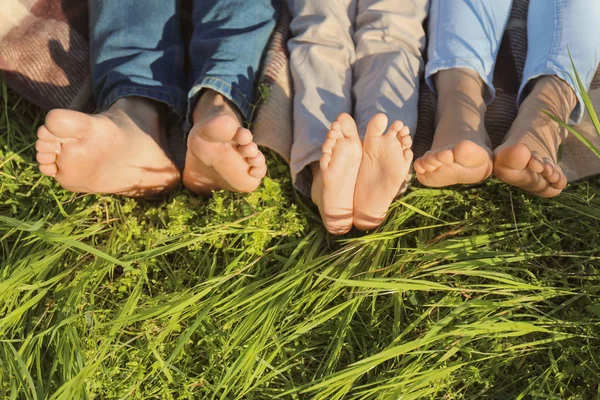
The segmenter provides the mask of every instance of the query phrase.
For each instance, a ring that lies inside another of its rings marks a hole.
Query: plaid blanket
[[[88,33],[87,2],[80,0],[1,0],[0,15],[0,68],[7,83],[16,91],[35,104],[45,109],[66,108],[87,111],[93,110],[88,59]],[[292,126],[292,93],[286,46],[289,35],[289,13],[284,10],[267,49],[260,84],[270,88],[268,98],[262,100],[253,124],[253,131],[258,143],[277,152],[288,162],[293,137]],[[516,97],[524,66],[527,48],[527,16],[528,0],[516,0],[513,4],[513,10],[501,48],[495,78],[498,94],[487,113],[486,124],[494,145],[500,144],[517,114]],[[561,164],[568,178],[572,181],[600,173],[600,160],[574,137],[570,135],[563,146]],[[414,150],[417,157],[430,148],[434,131],[435,97],[425,84],[420,87],[419,126],[415,136]],[[600,147],[600,140],[594,132],[590,119],[586,119],[577,127],[596,145]],[[600,70],[591,86],[590,95],[597,109],[600,110]]]

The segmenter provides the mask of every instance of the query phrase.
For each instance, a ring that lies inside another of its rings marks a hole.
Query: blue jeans
[[[246,119],[250,119],[255,92],[255,82],[263,53],[278,17],[280,0],[194,0],[192,10],[192,34],[188,41],[182,33],[182,18],[181,1],[157,0],[89,0],[90,19],[91,65],[94,94],[100,111],[106,110],[119,98],[134,96],[148,98],[167,105],[178,119],[190,117],[202,89],[211,89],[221,94],[235,104]]]
[[[600,41],[594,33],[600,20],[600,0],[530,0],[528,18],[528,54],[518,98],[519,104],[525,97],[524,92],[529,82],[541,76],[552,75],[559,77],[572,87],[579,99],[578,104],[571,115],[572,121],[577,122],[583,117],[584,106],[575,81],[569,56],[569,49],[584,84],[588,89],[600,61]],[[496,94],[492,81],[496,59],[502,38],[511,12],[512,0],[432,0],[430,18],[430,28],[429,60],[426,68],[425,77],[429,86],[434,90],[433,75],[442,70],[453,68],[468,68],[477,72],[487,86],[486,101],[491,102]]]

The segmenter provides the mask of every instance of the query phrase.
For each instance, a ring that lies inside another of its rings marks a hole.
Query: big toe
[[[388,119],[385,114],[379,113],[371,118],[367,126],[366,137],[377,137],[382,135],[387,127]]]
[[[532,153],[528,146],[522,143],[518,143],[513,145],[499,148],[495,155],[495,166],[498,167],[516,170],[522,170],[527,167],[532,157]]]
[[[355,121],[348,113],[343,113],[338,116],[336,120],[340,125],[342,133],[346,137],[358,137],[358,129]]]
[[[462,140],[454,147],[454,161],[461,165],[468,168],[478,167],[490,161],[490,153],[485,149],[479,145],[469,140]]]
[[[45,125],[48,131],[59,138],[68,139],[70,138],[81,139],[88,137],[91,131],[92,118],[94,117],[80,112],[62,109],[55,109],[48,112],[45,121]]]

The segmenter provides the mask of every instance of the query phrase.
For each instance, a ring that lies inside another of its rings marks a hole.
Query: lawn
[[[34,145],[36,128],[45,115],[0,83],[0,391],[5,399],[431,399],[524,398],[579,399],[600,398],[600,178],[573,183],[557,200],[540,199],[492,180],[480,185],[437,190],[414,186],[392,206],[387,223],[374,233],[335,238],[325,233],[314,207],[292,189],[287,166],[270,155],[268,177],[258,191],[250,195],[217,193],[210,199],[199,198],[180,188],[166,198],[152,201],[67,193],[37,171]]]

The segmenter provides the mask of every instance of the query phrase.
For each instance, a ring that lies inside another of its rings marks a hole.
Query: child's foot
[[[557,162],[557,154],[559,145],[566,136],[566,131],[545,115],[541,110],[547,110],[561,118],[567,120],[576,103],[576,98],[571,88],[562,80],[552,77],[546,77],[538,80],[529,96],[525,99],[520,108],[518,116],[507,135],[504,143],[495,150],[494,173],[500,180],[511,185],[516,186],[542,197],[556,197],[566,186],[567,180]]]
[[[362,156],[362,146],[354,120],[349,114],[340,114],[332,125],[322,146],[322,156],[319,162],[312,165],[313,181],[311,192],[312,200],[319,208],[325,227],[331,234],[340,235],[347,233],[353,226],[353,216],[354,194]]]
[[[412,140],[409,134],[409,129],[399,121],[395,121],[384,135],[388,120],[384,114],[377,114],[369,122],[363,144],[363,152],[354,197],[354,226],[361,230],[370,230],[379,226],[384,220],[387,212],[392,202],[399,192],[408,175],[413,156],[411,149]]]
[[[208,195],[214,190],[223,189],[240,192],[251,192],[256,189],[267,172],[265,157],[254,142],[251,132],[241,126],[240,118],[234,109],[222,95],[207,89],[201,96],[193,115],[194,125],[188,137],[188,147],[183,178],[184,185],[192,192],[203,195]]]
[[[72,192],[117,194],[136,197],[160,194],[170,189],[179,182],[180,175],[178,170],[167,154],[166,145],[166,131],[160,122],[160,114],[156,104],[149,100],[141,98],[125,98],[117,101],[107,112],[96,115],[89,115],[74,111],[57,109],[49,112],[44,125],[38,129],[38,141],[36,142],[37,158],[42,173],[55,178],[62,187]]]
[[[433,187],[440,187],[458,184],[471,184],[485,180],[491,173],[493,168],[491,142],[484,126],[484,119],[486,107],[483,97],[483,83],[475,72],[464,69],[452,69],[439,72],[435,78],[438,92],[437,125],[431,150],[415,161],[414,166],[417,177],[422,184]]]

